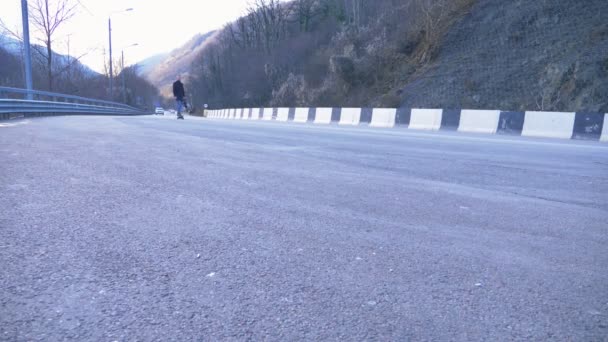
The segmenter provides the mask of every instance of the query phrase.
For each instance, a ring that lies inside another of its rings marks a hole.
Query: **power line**
[[[82,0],[76,0],[81,7],[85,9],[85,11],[89,13],[89,15],[94,17],[95,15],[80,1]]]

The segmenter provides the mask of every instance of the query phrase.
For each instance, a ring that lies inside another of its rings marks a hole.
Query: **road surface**
[[[0,340],[91,340],[114,341],[149,340],[349,340],[501,340],[606,341],[608,331],[608,145],[595,142],[547,140],[511,137],[255,122],[163,117],[80,117],[74,116],[0,122]]]

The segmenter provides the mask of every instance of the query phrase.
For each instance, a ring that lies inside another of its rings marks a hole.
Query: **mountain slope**
[[[167,97],[171,97],[171,85],[175,79],[177,74],[180,74],[187,79],[190,73],[192,63],[202,50],[215,35],[217,31],[214,31],[203,34],[198,34],[185,44],[166,55],[156,56],[146,60],[150,66],[141,71],[141,74],[161,91],[161,95]]]
[[[167,53],[162,53],[150,57],[143,60],[137,63],[137,72],[139,76],[144,76],[149,74],[161,63],[170,55]]]
[[[464,19],[454,25],[443,39],[437,58],[427,71],[411,78],[401,88],[402,104],[409,107],[428,106],[455,108],[469,107],[476,108],[499,108],[507,110],[523,110],[608,111],[608,24],[605,19],[608,12],[608,0],[591,0],[529,1],[479,0]]]
[[[260,7],[256,13],[240,19],[217,34],[216,43],[207,45],[191,67],[197,98],[203,98],[213,106],[351,106],[428,107],[517,110],[608,111],[608,24],[604,19],[608,10],[608,0],[537,0],[374,0],[308,0],[286,3],[274,8]],[[271,11],[279,21],[260,26],[258,18],[266,18]],[[302,10],[303,3],[311,6]]]
[[[73,63],[73,66],[80,69],[89,76],[99,76],[100,74],[78,61],[75,61],[73,56],[64,55],[53,51],[53,62],[56,68],[64,67],[69,63]],[[16,39],[0,34],[0,47],[12,55],[20,59],[22,55],[22,43]],[[42,60],[44,57],[36,52],[36,50],[42,52],[46,57],[46,48],[38,44],[31,44],[32,59],[34,63],[37,60]]]

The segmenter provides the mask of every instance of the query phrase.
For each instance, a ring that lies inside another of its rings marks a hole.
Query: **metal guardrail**
[[[13,114],[83,114],[126,115],[140,115],[149,114],[149,112],[123,104],[114,102],[93,99],[70,95],[41,91],[29,91],[25,89],[6,87],[0,87],[0,118]]]

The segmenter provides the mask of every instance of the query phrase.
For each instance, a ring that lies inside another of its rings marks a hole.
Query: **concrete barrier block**
[[[526,112],[525,115],[524,125],[521,136],[558,138],[569,139],[572,137],[573,133],[575,118],[575,113],[561,112]]]
[[[460,118],[460,123],[458,127],[458,132],[466,132],[481,133],[496,134],[501,113],[500,111],[482,110],[462,110]]]
[[[442,114],[441,130],[451,130],[456,131],[460,125],[461,115],[461,109],[443,109]]]
[[[593,140],[597,141],[601,138],[602,130],[604,124],[605,114],[601,113],[596,113],[576,112],[573,132],[572,139]]]
[[[608,114],[605,114],[604,118],[603,129],[600,139],[600,141],[604,142],[608,142]]]
[[[341,125],[357,125],[360,123],[361,115],[361,108],[342,108],[339,123]]]
[[[251,111],[251,115],[250,119],[253,120],[259,120],[260,118],[260,108],[252,108]]]
[[[278,108],[277,111],[277,115],[276,120],[279,121],[283,122],[287,122],[289,118],[289,108]]]
[[[401,108],[397,108],[396,121],[396,126],[409,126],[411,117],[411,109],[409,108],[399,107]]]
[[[332,115],[332,108],[316,108],[316,112],[314,124],[329,124],[331,123]]]
[[[295,111],[294,122],[301,123],[306,123],[308,120],[309,108],[296,108]]]
[[[295,119],[295,116],[296,108],[294,107],[290,107],[288,110],[288,121],[292,121],[292,123]]]
[[[372,118],[369,127],[378,127],[391,128],[395,126],[396,114],[397,110],[393,108],[373,108]]]
[[[263,111],[263,117],[262,119],[266,121],[269,121],[273,119],[273,108],[264,108]]]
[[[427,130],[437,131],[441,128],[443,109],[412,109],[411,114],[409,127],[410,129]]]

